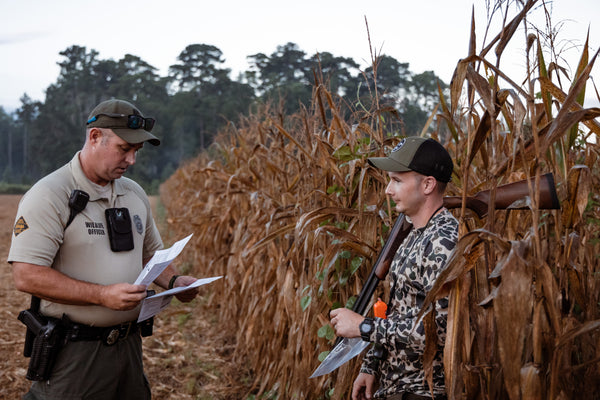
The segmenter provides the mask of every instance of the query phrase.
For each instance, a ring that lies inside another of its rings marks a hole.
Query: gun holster
[[[25,357],[30,357],[26,378],[33,381],[43,381],[49,379],[52,369],[58,353],[64,344],[65,339],[64,330],[60,319],[48,319],[38,313],[38,312],[27,309],[19,313],[18,319],[27,326],[27,333],[24,352]]]
[[[140,329],[140,334],[143,338],[144,337],[152,336],[153,332],[153,329],[154,317],[145,320],[139,323],[138,325]]]

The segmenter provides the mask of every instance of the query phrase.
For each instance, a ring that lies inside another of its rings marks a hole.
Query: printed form
[[[170,248],[157,251],[151,259],[146,265],[134,283],[149,286],[164,270],[181,252],[193,235],[190,235],[185,238],[177,242]],[[140,313],[137,322],[143,321],[155,315],[168,306],[175,294],[207,284],[221,278],[221,276],[208,278],[200,279],[185,287],[177,287],[146,298],[142,302]]]

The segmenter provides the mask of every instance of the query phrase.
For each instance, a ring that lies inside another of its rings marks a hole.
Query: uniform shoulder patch
[[[29,228],[23,216],[21,216],[17,221],[14,226],[13,230],[15,237]]]

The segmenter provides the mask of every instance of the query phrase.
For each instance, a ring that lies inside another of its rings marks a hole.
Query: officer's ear
[[[98,128],[94,127],[87,129],[87,140],[90,144],[95,145],[100,144],[102,140],[103,136],[103,132]]]

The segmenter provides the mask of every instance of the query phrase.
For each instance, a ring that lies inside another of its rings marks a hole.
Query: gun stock
[[[559,209],[560,205],[556,191],[552,172],[547,174],[540,176],[539,184],[539,188],[536,187],[535,178],[520,181],[499,186],[496,189],[496,194],[494,204],[494,209],[523,209],[527,208],[525,198],[530,195],[529,186],[530,181],[534,192],[539,189],[539,209]],[[480,219],[484,217],[488,214],[490,199],[490,190],[479,191],[475,196],[466,198],[466,207],[475,212]],[[462,197],[458,196],[448,196],[444,198],[444,206],[447,208],[458,208],[462,206]]]

